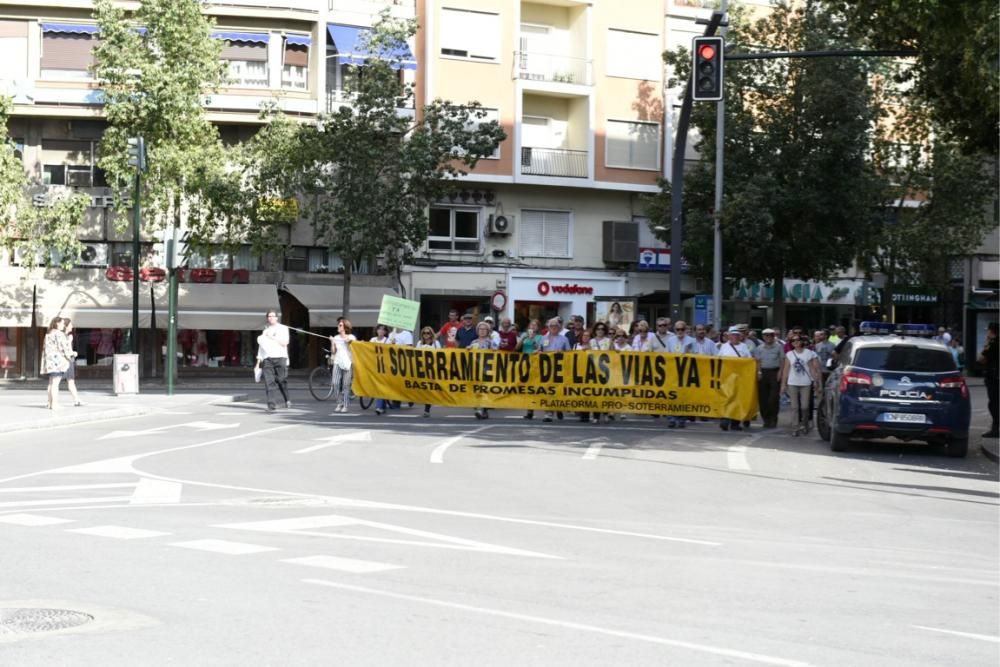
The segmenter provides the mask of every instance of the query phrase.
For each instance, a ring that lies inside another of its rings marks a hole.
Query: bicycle
[[[315,367],[310,373],[308,381],[309,390],[316,401],[325,401],[335,394],[336,387],[334,381],[334,370],[333,358],[328,349],[324,348],[325,358],[325,365]],[[367,410],[375,400],[368,397],[357,396],[362,410]]]

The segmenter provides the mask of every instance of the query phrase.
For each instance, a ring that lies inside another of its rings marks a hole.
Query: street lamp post
[[[128,164],[136,169],[133,197],[133,213],[132,286],[133,290],[132,315],[132,324],[130,340],[130,352],[134,354],[138,353],[139,314],[139,265],[140,243],[141,213],[141,191],[142,173],[146,167],[144,138],[140,137],[133,137],[128,139]]]

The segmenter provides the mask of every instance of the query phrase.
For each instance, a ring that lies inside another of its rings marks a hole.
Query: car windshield
[[[894,345],[890,347],[875,347],[867,346],[859,349],[852,365],[872,370],[893,371],[919,373],[931,373],[955,371],[956,367],[954,359],[948,351],[931,349],[908,345]]]

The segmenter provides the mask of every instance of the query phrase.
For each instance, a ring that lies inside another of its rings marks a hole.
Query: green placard
[[[420,305],[419,301],[413,301],[384,294],[377,322],[388,326],[410,331],[416,329]]]

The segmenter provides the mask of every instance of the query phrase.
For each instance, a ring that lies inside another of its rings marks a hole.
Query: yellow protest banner
[[[757,413],[756,365],[753,359],[640,352],[589,351],[525,354],[487,350],[433,349],[357,342],[352,345],[355,367],[352,388],[357,395],[441,406],[676,415],[751,420]]]

